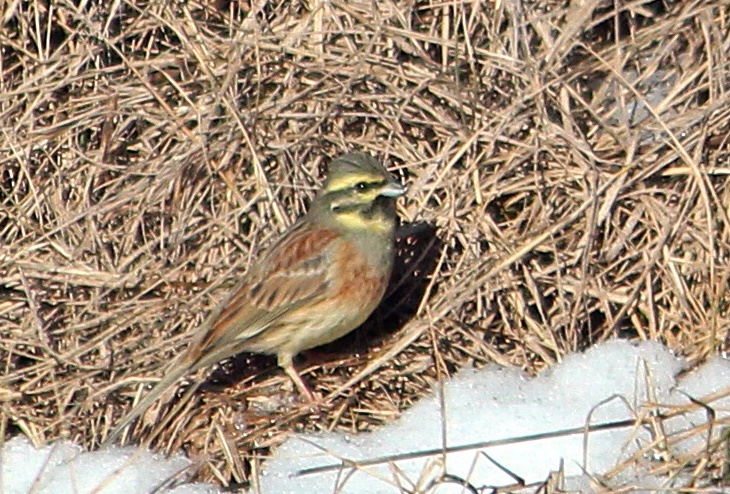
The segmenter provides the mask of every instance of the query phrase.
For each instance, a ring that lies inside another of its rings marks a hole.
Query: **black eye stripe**
[[[363,192],[377,188],[383,185],[384,182],[380,181],[376,182],[368,182],[362,181],[354,184],[353,189],[359,192]]]
[[[378,199],[380,190],[388,183],[388,180],[377,177],[370,178],[364,177],[359,180],[351,182],[347,184],[335,184],[339,188],[333,188],[325,189],[324,200],[329,203],[329,209],[338,214],[342,214],[352,212],[362,212],[372,207]]]

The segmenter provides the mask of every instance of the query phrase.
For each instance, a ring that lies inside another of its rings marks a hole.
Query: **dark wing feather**
[[[332,251],[337,247],[337,236],[332,230],[313,227],[301,220],[278,241],[259,265],[253,267],[227,300],[214,311],[203,326],[207,330],[170,369],[161,380],[120,422],[106,439],[105,443],[112,442],[138,417],[175,382],[190,371],[215,363],[245,350],[246,342],[257,338],[280,316],[305,304],[327,296],[333,288],[330,276]]]
[[[332,251],[335,247],[338,234],[332,230],[312,227],[301,221],[293,227],[271,249],[258,265],[252,267],[246,277],[236,288],[231,295],[209,318],[202,327],[207,328],[203,338],[190,348],[189,356],[191,368],[200,368],[219,361],[245,350],[245,342],[256,338],[283,314],[322,298],[326,298],[332,286],[330,275]]]

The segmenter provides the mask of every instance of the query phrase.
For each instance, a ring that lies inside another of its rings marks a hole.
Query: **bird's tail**
[[[166,373],[162,378],[140,401],[136,403],[132,409],[115,427],[102,443],[104,445],[113,443],[124,431],[131,423],[145,413],[148,408],[178,380],[184,376],[191,368],[185,366],[183,362],[179,362],[173,369]]]

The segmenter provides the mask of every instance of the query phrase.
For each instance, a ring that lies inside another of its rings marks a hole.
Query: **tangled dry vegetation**
[[[181,447],[200,460],[199,478],[230,484],[250,481],[266,456],[291,430],[367,430],[389,422],[444,377],[471,363],[515,365],[534,372],[558,362],[562,355],[614,336],[660,340],[695,363],[727,349],[730,234],[727,151],[730,47],[727,1],[393,1],[91,1],[0,2],[0,122],[0,334],[2,423],[5,437],[22,432],[40,444],[64,436],[93,448],[181,349],[209,310],[270,241],[303,212],[332,156],[361,149],[379,156],[411,189],[400,207],[399,263],[390,296],[367,325],[339,342],[305,356],[300,366],[315,391],[332,400],[316,414],[297,406],[291,386],[269,357],[243,355],[218,368],[194,397],[184,397],[185,383],[146,414],[131,438],[168,451]],[[704,452],[703,462],[667,458],[663,464],[691,469],[699,484],[716,482],[725,460],[718,451]]]

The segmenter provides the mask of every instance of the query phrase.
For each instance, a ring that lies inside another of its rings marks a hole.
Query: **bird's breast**
[[[290,335],[290,340],[283,344],[292,354],[334,341],[360,326],[371,314],[381,301],[389,281],[391,271],[392,261],[374,266],[357,245],[343,240],[333,254],[330,279],[333,281],[328,290],[315,306],[304,307],[288,315],[289,324],[299,325],[299,331]]]

